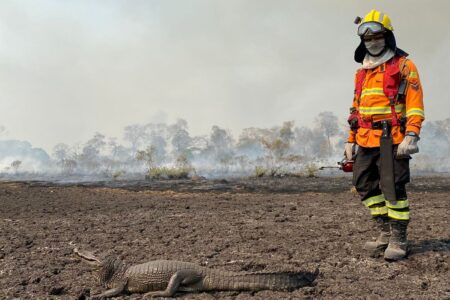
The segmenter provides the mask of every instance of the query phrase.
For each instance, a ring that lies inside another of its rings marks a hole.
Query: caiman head
[[[74,253],[83,259],[83,261],[93,266],[96,273],[96,277],[99,283],[108,287],[110,287],[116,277],[121,275],[126,269],[124,262],[118,258],[113,256],[107,256],[103,259],[97,258],[93,253],[89,251],[85,251],[74,248]]]

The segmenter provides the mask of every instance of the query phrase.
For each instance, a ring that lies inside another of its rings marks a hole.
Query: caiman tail
[[[208,290],[247,290],[251,291],[266,290],[285,290],[290,291],[304,286],[311,285],[319,273],[317,268],[314,272],[310,272],[274,273],[248,273],[240,274],[224,272],[211,272],[204,277],[203,282],[203,287]]]

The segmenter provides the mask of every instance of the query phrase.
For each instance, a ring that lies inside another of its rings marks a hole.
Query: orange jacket
[[[375,68],[367,70],[360,99],[355,95],[352,107],[359,111],[363,120],[375,122],[386,119],[392,120],[391,108],[389,100],[385,95],[383,91],[383,82],[385,66],[386,63]],[[403,75],[408,81],[405,100],[405,104],[397,104],[395,108],[399,119],[405,115],[407,119],[406,128],[406,132],[411,131],[419,135],[424,116],[423,93],[417,69],[414,63],[407,58],[404,63],[399,64],[404,67],[401,71]],[[357,144],[363,147],[379,147],[382,130],[378,129],[362,128],[358,128],[356,132],[350,130],[348,138],[348,142]],[[400,132],[400,126],[394,126],[392,130],[393,144],[399,144],[403,140],[404,134]],[[355,86],[357,79],[355,75]]]

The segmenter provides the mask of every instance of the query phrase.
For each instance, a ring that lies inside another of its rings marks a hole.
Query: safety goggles
[[[380,23],[376,22],[364,22],[366,23],[362,23],[358,28],[358,35],[361,36],[365,35],[368,32],[372,33],[370,34],[375,34],[384,32],[385,30],[384,26]]]

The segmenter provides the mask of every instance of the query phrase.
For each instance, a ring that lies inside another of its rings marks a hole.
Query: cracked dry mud
[[[138,263],[158,259],[184,260],[213,268],[235,271],[284,271],[321,269],[315,285],[290,292],[275,291],[192,293],[176,295],[182,299],[397,299],[450,299],[450,200],[450,178],[417,178],[410,187],[412,218],[409,235],[411,253],[408,259],[397,263],[389,263],[381,259],[369,258],[361,247],[365,240],[375,235],[366,210],[359,202],[358,197],[350,192],[349,177],[331,178],[302,178],[137,182],[113,182],[73,184],[60,184],[40,182],[0,182],[0,299],[81,299],[104,290],[94,280],[92,269],[72,254],[73,244],[98,253],[115,253],[130,263]],[[115,299],[140,299],[141,295],[122,295]]]

